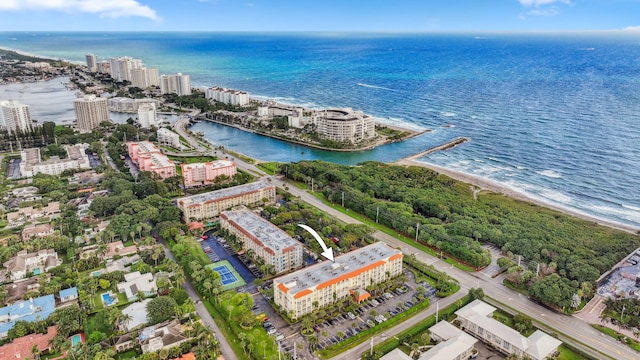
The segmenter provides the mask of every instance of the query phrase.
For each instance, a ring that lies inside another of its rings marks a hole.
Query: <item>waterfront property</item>
[[[155,99],[148,98],[140,99],[134,99],[123,97],[115,97],[107,100],[108,111],[118,112],[131,113],[137,113],[139,108],[144,105],[151,104],[155,104],[156,108],[160,106],[160,101]]]
[[[138,166],[141,171],[148,171],[156,173],[163,179],[176,176],[175,165],[168,157],[161,152],[159,148],[149,141],[143,141],[139,142],[127,142],[128,153],[132,161]]]
[[[190,187],[209,184],[213,183],[216,178],[222,175],[232,178],[237,172],[235,163],[225,160],[216,160],[216,161],[201,163],[181,164],[182,174],[185,187]]]
[[[529,338],[523,336],[517,331],[492,318],[492,315],[496,308],[479,300],[475,300],[459,310],[455,312],[463,329],[472,335],[501,352],[508,355],[514,354],[519,357],[525,357],[535,360],[543,360],[554,355],[562,342],[537,329]]]
[[[176,74],[168,75],[162,75],[160,78],[160,85],[161,93],[164,94],[174,93],[180,96],[187,95],[191,95],[191,81],[189,75],[183,75],[181,72]]]
[[[138,123],[141,128],[149,128],[157,125],[157,118],[156,105],[151,103],[141,105],[138,109]]]
[[[377,284],[402,273],[402,252],[381,242],[378,242],[336,257],[335,262],[325,261],[308,267],[293,273],[274,279],[274,301],[286,313],[290,314],[295,320],[317,309],[348,297],[353,297],[359,301],[369,296],[364,289],[369,286]],[[317,301],[317,307],[312,305]]]
[[[210,87],[212,88],[207,88],[205,94],[207,99],[213,100],[224,103],[239,106],[246,106],[249,102],[249,95],[245,92],[230,89],[219,87]]]
[[[220,217],[220,224],[221,228],[236,236],[243,244],[244,249],[252,251],[255,256],[262,259],[264,263],[272,266],[273,272],[277,274],[290,271],[298,268],[303,265],[303,248],[302,244],[292,238],[285,232],[265,219],[243,206],[241,208],[223,212]]]
[[[181,150],[185,147],[180,143],[180,135],[166,128],[160,128],[157,132],[157,143],[167,145],[177,149]]]
[[[20,132],[25,133],[33,131],[34,124],[31,117],[29,106],[14,100],[10,100],[8,101],[0,101],[0,128],[3,128],[12,133]]]
[[[84,95],[86,96],[74,100],[74,106],[77,122],[78,130],[82,132],[89,132],[98,127],[100,123],[109,121],[109,117],[107,103],[107,99],[98,97],[94,95]]]
[[[245,205],[247,206],[261,203],[270,204],[275,203],[276,190],[274,186],[265,181],[260,181],[205,193],[178,198],[176,202],[183,214],[184,221],[188,223],[195,220],[197,221],[217,217],[223,211],[239,205]]]

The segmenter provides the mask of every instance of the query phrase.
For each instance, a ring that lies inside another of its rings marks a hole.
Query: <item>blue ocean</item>
[[[181,72],[191,75],[194,87],[222,86],[247,91],[251,97],[276,99],[281,102],[316,108],[331,107],[351,107],[376,117],[381,122],[432,131],[410,140],[356,153],[335,153],[311,149],[213,124],[201,122],[192,129],[204,132],[210,141],[263,160],[288,161],[319,159],[348,164],[369,160],[393,161],[461,136],[468,137],[471,141],[452,149],[432,154],[420,160],[490,179],[553,204],[577,210],[590,215],[640,227],[640,37],[631,33],[505,34],[241,33],[6,33],[0,33],[0,46],[40,55],[83,62],[85,53],[95,53],[100,59],[125,55],[141,58],[148,67],[158,67],[161,73]]]

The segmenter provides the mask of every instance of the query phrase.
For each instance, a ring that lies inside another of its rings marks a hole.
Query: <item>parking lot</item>
[[[7,173],[7,178],[10,179],[17,179],[21,177],[20,172],[20,167],[21,159],[10,159],[9,161]]]

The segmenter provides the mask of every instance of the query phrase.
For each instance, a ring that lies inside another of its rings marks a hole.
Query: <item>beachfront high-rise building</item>
[[[96,72],[98,67],[98,62],[97,57],[95,54],[91,54],[91,53],[85,55],[87,66],[90,72]]]
[[[211,184],[214,180],[220,176],[224,175],[231,179],[236,173],[236,164],[230,161],[224,160],[219,160],[210,162],[202,163],[181,164],[183,178],[185,187],[188,187]]]
[[[14,100],[10,100],[6,101],[0,101],[0,125],[10,132],[29,132],[33,130],[33,123],[30,112],[29,106]]]
[[[382,242],[377,242],[367,246],[336,257],[334,262],[326,261],[312,265],[296,272],[277,278],[273,280],[274,301],[283,312],[291,314],[294,320],[312,312],[317,308],[321,308],[339,300],[352,296],[356,302],[366,299],[369,295],[365,288],[402,274],[402,252],[389,246]]]
[[[220,102],[233,105],[240,106],[246,106],[249,102],[249,95],[245,92],[219,87],[212,87],[207,89],[206,90],[206,98]]]
[[[159,100],[148,98],[139,99],[135,99],[123,97],[115,97],[107,99],[107,103],[109,111],[117,112],[136,113],[141,106],[145,104],[154,104],[158,108],[160,104]]]
[[[156,108],[154,103],[149,103],[143,104],[138,108],[138,122],[141,128],[149,128],[157,125],[157,117]]]
[[[170,75],[162,75],[160,78],[160,86],[162,94],[174,93],[180,96],[187,95],[191,95],[191,83],[189,75],[184,75],[181,73]]]
[[[149,68],[142,67],[138,68],[131,69],[131,85],[143,89],[147,88],[151,86],[159,86],[160,82],[159,73],[157,68]]]
[[[115,80],[119,82],[127,81],[132,82],[132,73],[133,69],[142,68],[142,60],[129,57],[125,56],[126,57],[111,58],[109,59],[111,76]]]
[[[74,105],[77,121],[78,129],[82,132],[89,132],[98,127],[100,123],[109,121],[107,102],[107,98],[100,98],[93,95],[86,95],[82,97],[74,100]]]
[[[254,255],[262,259],[264,263],[272,266],[273,272],[277,274],[297,269],[303,265],[303,248],[302,244],[295,240],[285,232],[265,219],[243,206],[241,208],[223,212],[220,216],[220,227],[235,235],[237,239],[243,243],[243,248],[247,250],[252,250]]]
[[[104,60],[97,63],[97,72],[101,73],[102,74],[111,74],[111,70],[110,63],[108,60]]]
[[[260,181],[205,193],[178,198],[176,202],[183,214],[184,222],[190,222],[196,220],[210,219],[219,216],[221,212],[239,205],[243,205],[247,206],[257,204],[274,204],[276,195],[275,186],[264,181]]]

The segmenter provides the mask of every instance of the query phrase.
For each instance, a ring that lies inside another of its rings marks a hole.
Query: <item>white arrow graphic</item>
[[[333,262],[335,262],[332,248],[327,248],[327,247],[322,239],[316,231],[310,227],[306,225],[302,224],[298,224],[298,226],[304,229],[310,233],[317,241],[320,245],[324,251],[320,254]]]

